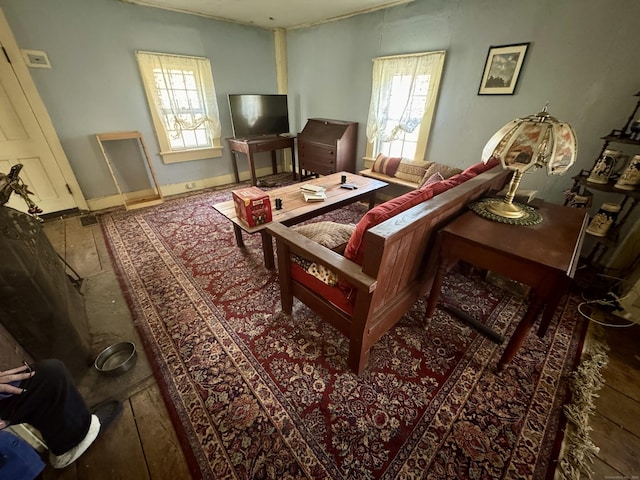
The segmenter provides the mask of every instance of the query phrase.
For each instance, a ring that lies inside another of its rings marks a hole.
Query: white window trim
[[[213,146],[207,148],[203,148],[176,150],[172,150],[168,140],[164,125],[157,109],[152,107],[156,102],[155,95],[151,92],[155,85],[149,76],[149,72],[145,71],[139,60],[138,62],[142,79],[157,139],[160,146],[160,154],[164,163],[167,164],[221,157],[223,148],[221,144],[221,134],[219,133],[213,137]],[[162,53],[141,51],[137,51],[135,55],[142,54],[161,55],[188,58],[203,59],[209,62],[205,57],[191,57],[184,55],[174,55]],[[208,79],[213,86],[213,76],[209,67]],[[216,104],[215,114],[218,116],[216,119],[219,125],[219,116]],[[214,97],[213,101],[217,102],[214,89]]]
[[[382,57],[374,59],[397,58],[411,56],[426,55],[430,54],[437,55],[437,61],[436,72],[431,80],[434,82],[434,94],[435,98],[429,103],[421,121],[416,150],[414,161],[425,161],[425,155],[437,101],[446,52],[442,51],[426,52],[413,54]],[[375,159],[374,150],[374,142],[367,139],[365,154],[365,167],[370,168]]]
[[[167,164],[185,162],[185,161],[200,160],[211,158],[222,157],[223,146],[219,145],[215,145],[214,147],[201,149],[189,149],[178,151],[163,151],[159,152],[163,159],[163,163]]]

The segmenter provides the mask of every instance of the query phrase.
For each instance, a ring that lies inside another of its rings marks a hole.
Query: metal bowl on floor
[[[137,359],[136,346],[131,342],[119,342],[108,347],[101,352],[97,357],[94,364],[96,370],[105,375],[112,376],[120,375],[131,369],[135,364]]]

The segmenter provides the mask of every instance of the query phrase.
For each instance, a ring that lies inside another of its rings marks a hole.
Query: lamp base
[[[521,218],[527,214],[517,203],[508,203],[504,201],[495,201],[493,202],[488,202],[485,207],[488,211],[492,213],[501,217],[505,217],[511,219],[516,219]]]
[[[497,198],[485,198],[473,203],[469,205],[470,209],[482,217],[490,220],[508,224],[529,226],[539,224],[542,220],[541,215],[532,207],[527,205],[516,203],[506,203],[503,199]]]

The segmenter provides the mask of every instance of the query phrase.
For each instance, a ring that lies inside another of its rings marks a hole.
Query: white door
[[[31,199],[46,213],[76,208],[76,202],[72,195],[35,115],[32,110],[13,69],[4,52],[0,49],[0,172],[8,174],[13,165],[22,164],[23,168],[20,173],[21,178],[33,194]],[[18,210],[26,212],[28,207],[21,197],[14,193],[7,205]]]

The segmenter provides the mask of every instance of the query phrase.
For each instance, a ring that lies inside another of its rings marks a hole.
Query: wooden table
[[[275,175],[277,172],[277,168],[276,151],[287,148],[291,149],[293,180],[297,180],[295,153],[295,136],[268,135],[252,138],[227,138],[232,155],[234,172],[236,182],[240,182],[236,155],[239,153],[244,153],[248,160],[252,185],[257,184],[253,154],[261,152],[271,152],[272,170]]]
[[[346,172],[340,172],[334,174],[313,179],[303,182],[325,187],[327,199],[321,202],[305,202],[299,183],[267,191],[271,201],[272,215],[272,221],[281,223],[288,226],[297,224],[365,198],[369,198],[369,209],[375,204],[376,191],[386,186],[388,183]],[[234,202],[232,200],[213,205],[216,210],[232,222],[237,245],[244,249],[244,242],[242,236],[242,231],[250,234],[261,233],[265,267],[271,269],[275,267],[272,239],[266,230],[266,224],[251,227],[236,215]],[[356,190],[351,190],[340,188],[341,178],[345,174],[348,182],[358,186]],[[275,198],[282,199],[282,209],[275,210]]]
[[[537,207],[544,220],[536,226],[509,225],[485,219],[472,212],[467,212],[441,230],[438,235],[438,247],[440,251],[440,263],[432,288],[427,307],[427,318],[432,316],[436,307],[444,275],[459,259],[483,269],[489,270],[530,286],[531,290],[528,308],[510,340],[498,364],[498,371],[503,370],[516,354],[537,317],[544,307],[541,323],[537,333],[540,338],[544,335],[559,301],[566,291],[575,273],[589,215],[582,209],[570,208],[538,201]],[[499,335],[490,331],[488,335],[495,340]]]

